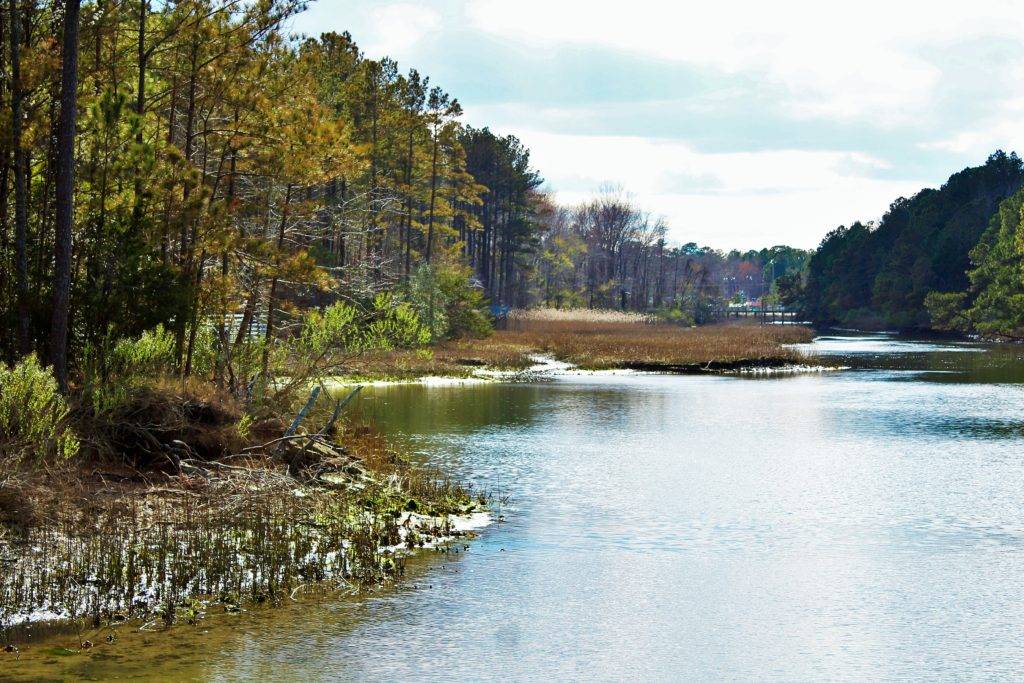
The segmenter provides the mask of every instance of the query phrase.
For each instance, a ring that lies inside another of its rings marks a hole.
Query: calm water
[[[176,631],[148,649],[108,647],[84,660],[54,663],[53,670],[104,677],[115,675],[212,679],[266,678],[286,680],[535,679],[970,679],[1017,678],[1024,663],[1024,350],[850,336],[821,338],[807,349],[851,368],[841,372],[759,379],[641,375],[570,376],[539,384],[380,388],[366,394],[361,408],[411,444],[422,459],[508,499],[503,521],[485,530],[465,554],[418,559],[406,587],[360,601],[331,600],[247,616],[232,626]]]

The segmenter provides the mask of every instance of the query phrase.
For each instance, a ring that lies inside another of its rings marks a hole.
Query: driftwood
[[[357,385],[348,395],[347,397],[337,402],[331,417],[319,433],[325,435],[330,433],[345,406],[361,391],[363,385]]]
[[[312,391],[309,398],[306,403],[296,416],[283,435],[285,439],[293,436],[302,422],[313,407],[321,391],[321,386],[315,386]],[[278,450],[282,447],[279,443]]]

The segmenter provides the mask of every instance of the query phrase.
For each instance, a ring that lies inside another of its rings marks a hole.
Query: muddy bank
[[[697,363],[681,364],[646,361],[625,361],[620,365],[625,369],[638,371],[677,374],[733,373],[769,369],[780,369],[794,366],[793,358],[769,358],[765,359],[745,359],[721,361],[710,361],[706,363]]]
[[[125,468],[79,472],[80,478],[62,489],[50,481],[45,492],[54,504],[38,510],[33,524],[0,526],[0,643],[19,649],[53,633],[121,626],[157,631],[179,622],[198,623],[211,611],[237,612],[251,605],[278,604],[306,588],[360,590],[402,578],[406,553],[463,539],[489,521],[484,498],[434,473],[412,471],[378,436],[353,434],[345,447],[324,436],[301,434],[246,453],[213,461],[182,460],[178,473],[138,473]],[[81,649],[96,645],[83,638]]]

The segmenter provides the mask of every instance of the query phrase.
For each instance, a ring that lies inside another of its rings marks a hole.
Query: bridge
[[[712,317],[717,320],[755,318],[762,324],[798,324],[803,321],[798,320],[798,312],[781,305],[769,305],[763,306],[746,305],[742,306],[719,306],[712,310]]]

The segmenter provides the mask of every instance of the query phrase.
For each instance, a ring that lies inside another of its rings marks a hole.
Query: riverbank
[[[382,436],[366,426],[352,426],[327,433],[298,431],[290,438],[275,437],[218,458],[181,457],[174,466],[139,465],[87,458],[58,468],[6,477],[0,489],[0,635],[12,652],[54,633],[76,634],[78,651],[99,646],[96,633],[112,644],[121,625],[153,631],[179,623],[198,624],[208,612],[240,612],[253,605],[277,604],[295,597],[296,591],[355,590],[384,585],[403,576],[405,554],[463,538],[488,521],[486,498],[432,471],[416,468]]]
[[[402,576],[404,551],[459,539],[485,520],[486,499],[437,473],[412,467],[405,456],[369,426],[335,420],[348,392],[325,382],[324,396],[301,413],[304,423],[289,427],[290,418],[248,422],[242,409],[207,385],[158,383],[133,395],[100,425],[93,417],[78,425],[84,454],[64,463],[4,476],[0,484],[0,622],[6,642],[23,644],[50,630],[107,629],[129,621],[148,629],[199,620],[211,610],[241,610],[246,605],[281,602],[300,586],[353,588],[386,583]],[[427,377],[477,381],[529,378],[543,374],[540,369],[602,371],[619,369],[680,373],[748,371],[797,366],[807,360],[786,345],[811,340],[808,329],[738,323],[686,329],[630,314],[543,311],[511,315],[506,328],[485,339],[450,341],[429,349],[366,353],[351,362],[351,380],[407,381]]]

